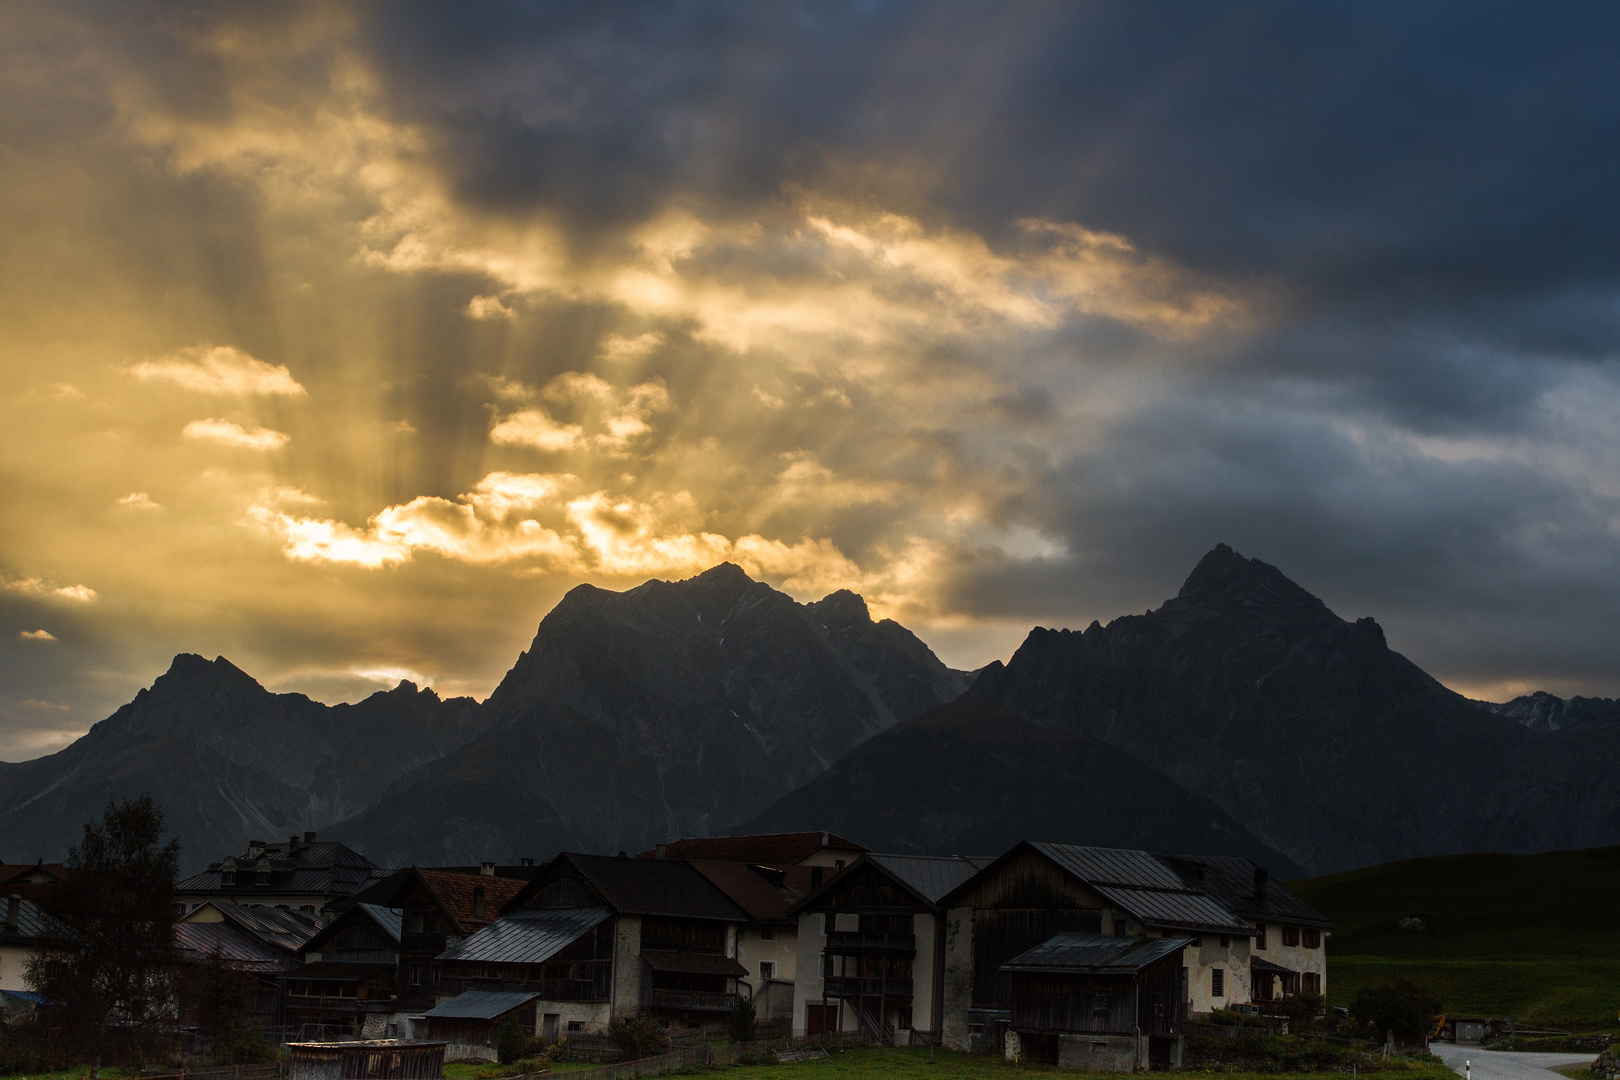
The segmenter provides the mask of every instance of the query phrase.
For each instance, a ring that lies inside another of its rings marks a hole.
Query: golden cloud
[[[128,370],[136,379],[147,382],[164,381],[194,392],[223,395],[264,395],[298,397],[308,396],[305,388],[295,380],[286,365],[271,365],[233,347],[199,345],[168,356],[135,364]]]
[[[11,591],[80,603],[87,603],[97,598],[96,590],[80,584],[57,586],[34,577],[20,578],[7,578],[0,575],[0,587]]]
[[[258,451],[270,451],[282,448],[291,438],[285,433],[262,427],[246,427],[227,420],[210,418],[192,421],[186,425],[182,432],[183,437],[192,440],[214,442],[228,447]]]
[[[19,631],[19,637],[26,640],[31,640],[45,642],[54,642],[58,640],[55,636],[43,629],[29,631]]]

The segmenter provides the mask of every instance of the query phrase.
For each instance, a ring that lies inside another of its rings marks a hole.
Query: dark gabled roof
[[[649,860],[565,853],[552,860],[539,875],[526,884],[502,909],[506,912],[516,911],[569,867],[609,907],[618,913],[740,922],[748,921],[748,914],[687,861]]]
[[[1266,901],[1261,905],[1255,897],[1254,878],[1259,866],[1246,857],[1158,854],[1157,858],[1177,873],[1183,879],[1221,900],[1230,910],[1246,919],[1276,923],[1285,922],[1332,930],[1335,924],[1276,880],[1268,880]],[[1203,877],[1195,876],[1201,867]]]
[[[262,854],[257,858],[246,852],[215,862],[206,870],[182,881],[175,888],[181,893],[216,893],[222,896],[240,897],[251,902],[251,897],[313,893],[335,898],[348,896],[366,885],[376,865],[344,844],[330,841],[289,842],[266,844]],[[236,883],[229,886],[223,885],[222,872],[227,863],[236,869]],[[271,870],[270,884],[257,885],[257,872],[261,869]]]
[[[1187,938],[1111,937],[1087,933],[1068,932],[1057,934],[1002,965],[1001,971],[1101,975],[1131,975],[1189,946]]]
[[[28,899],[18,900],[18,926],[16,931],[12,931],[4,920],[9,912],[9,897],[2,897],[0,901],[0,944],[18,944],[32,946],[67,944],[82,940],[72,929]]]
[[[839,887],[863,867],[871,866],[897,883],[917,900],[921,907],[936,909],[941,898],[971,878],[993,860],[987,857],[886,855],[866,853],[827,879],[822,886],[791,905],[787,914],[794,917],[818,898]]]
[[[863,847],[828,831],[679,839],[664,845],[663,859],[755,863],[777,867],[796,865],[822,849],[834,849],[859,854],[867,850]],[[638,855],[642,859],[659,858],[656,848]]]
[[[1026,850],[1032,850],[1090,888],[1109,903],[1145,925],[1170,929],[1248,935],[1253,930],[1218,900],[1183,880],[1176,872],[1149,852],[1140,850],[1104,848],[1031,841],[1023,841],[990,863],[983,872],[994,873],[997,867]]]
[[[871,861],[883,867],[928,901],[930,905],[937,905],[939,900],[993,861],[992,857],[952,856],[947,857],[873,854],[866,857]]]
[[[394,971],[395,964],[318,961],[299,965],[288,970],[281,978],[291,980],[345,982],[358,981]]]
[[[447,1018],[493,1020],[539,997],[536,992],[498,991],[469,991],[438,1005],[424,1014],[425,1018],[440,1019]]]
[[[207,908],[217,911],[228,921],[265,943],[288,953],[297,953],[319,929],[315,920],[307,914],[267,905],[241,905],[223,901],[210,901],[180,921],[193,922],[197,914]]]
[[[438,960],[533,964],[544,962],[589,932],[612,915],[606,908],[565,908],[561,909],[520,909],[509,913],[438,955]]]
[[[0,886],[15,884],[37,884],[24,880],[34,876],[43,876],[48,880],[39,884],[62,882],[67,879],[68,869],[63,863],[45,863],[42,859],[33,864],[10,864],[0,863]]]
[[[400,942],[402,930],[402,913],[400,909],[362,903],[353,906],[322,927],[304,942],[299,951],[303,952],[316,950],[350,923],[360,919],[369,922],[381,930],[396,946]]]
[[[234,970],[270,974],[282,972],[289,966],[284,954],[229,922],[199,923],[177,922],[174,926],[175,945],[183,960],[202,964],[217,955],[224,965]]]
[[[811,876],[809,867],[796,866],[774,869],[741,862],[706,861],[691,860],[690,864],[730,899],[745,911],[752,921],[764,923],[791,923],[788,908],[809,893]],[[779,877],[781,885],[774,883]]]

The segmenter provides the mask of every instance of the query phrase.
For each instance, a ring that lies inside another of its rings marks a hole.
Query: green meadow
[[[1620,846],[1525,856],[1478,854],[1415,859],[1289,883],[1290,888],[1339,924],[1329,940],[1328,996],[1332,1005],[1349,1005],[1359,989],[1405,976],[1430,988],[1452,1015],[1516,1016],[1522,1026],[1576,1031],[1615,1030],[1620,1002]],[[1423,930],[1399,925],[1415,917]]]

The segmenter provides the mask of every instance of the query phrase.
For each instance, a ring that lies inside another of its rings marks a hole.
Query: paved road
[[[1431,1051],[1459,1074],[1463,1074],[1465,1061],[1472,1063],[1472,1080],[1558,1080],[1557,1074],[1549,1073],[1549,1069],[1565,1065],[1589,1063],[1597,1058],[1595,1053],[1551,1053],[1491,1051],[1475,1045],[1458,1045],[1442,1042],[1431,1043]]]

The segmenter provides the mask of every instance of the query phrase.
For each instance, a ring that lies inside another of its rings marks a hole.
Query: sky
[[[683,578],[727,559],[803,601],[851,587],[963,669],[1009,656],[1032,625],[1081,627],[1159,605],[1216,542],[1276,565],[1347,618],[1376,616],[1394,647],[1464,694],[1499,701],[1529,690],[1620,696],[1620,7],[1606,3],[1519,5],[1104,3],[11,3],[0,34],[0,760],[56,751],[150,683],[179,651],[226,656],[271,689],[349,701],[407,678],[449,694],[487,695],[567,589]]]

